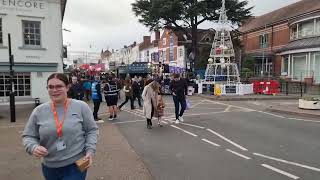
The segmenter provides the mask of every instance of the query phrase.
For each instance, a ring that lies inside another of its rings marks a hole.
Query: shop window
[[[293,74],[293,79],[296,80],[302,81],[306,75],[306,56],[307,58],[306,54],[300,54],[296,55],[293,55],[292,60],[293,58],[293,71],[292,76]]]
[[[14,79],[14,87],[16,95],[17,96],[30,96],[31,94],[30,74],[31,73],[16,73],[13,79]],[[10,90],[10,83],[9,79],[10,77],[8,73],[0,73],[0,97],[5,97],[9,96]]]
[[[2,25],[2,20],[0,17],[0,44],[3,44],[3,38]]]
[[[288,74],[289,59],[287,55],[286,57],[283,58],[281,68],[281,75],[283,76],[287,76]]]
[[[23,32],[24,42],[24,46],[36,46],[40,47],[41,45],[41,39],[40,22],[32,21],[23,21]]]

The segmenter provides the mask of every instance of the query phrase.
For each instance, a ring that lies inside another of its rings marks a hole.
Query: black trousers
[[[126,96],[126,98],[124,102],[119,106],[119,109],[121,109],[123,105],[125,105],[130,99],[131,109],[134,109],[134,105],[133,98],[130,96]]]
[[[148,119],[147,117],[147,125],[151,125],[152,127],[152,121],[151,120],[153,116],[154,116],[154,108],[152,104],[151,118],[151,119]]]
[[[174,96],[173,95],[173,99],[175,107],[175,115],[177,120],[179,117],[179,116],[183,116],[183,114],[186,108],[186,100],[184,98],[180,99],[178,97]],[[180,113],[179,111],[179,105],[181,105]]]
[[[134,95],[133,99],[133,103],[134,105],[134,101],[137,99],[138,99],[138,103],[139,107],[142,107],[141,99],[141,95]]]
[[[94,109],[93,113],[94,119],[98,119],[98,112],[100,107],[100,103],[102,102],[93,102],[94,104]]]

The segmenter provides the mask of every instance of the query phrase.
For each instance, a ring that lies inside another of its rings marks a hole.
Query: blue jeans
[[[183,114],[186,108],[186,100],[184,99],[179,99],[178,97],[174,96],[173,95],[173,99],[175,107],[175,115],[177,120],[179,117],[179,116],[183,116]],[[180,113],[179,111],[179,103],[181,106]]]
[[[75,164],[73,164],[66,166],[58,168],[50,168],[42,164],[42,171],[45,178],[45,180],[85,180],[86,178],[87,171],[81,172]]]

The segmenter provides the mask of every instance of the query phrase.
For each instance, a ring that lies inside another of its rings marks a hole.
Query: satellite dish
[[[211,58],[209,58],[208,61],[209,63],[213,63],[213,59]]]

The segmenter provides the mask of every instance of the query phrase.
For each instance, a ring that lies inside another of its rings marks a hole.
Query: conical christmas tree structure
[[[235,55],[232,41],[230,33],[230,27],[228,23],[225,6],[225,0],[222,0],[222,6],[219,11],[220,15],[218,23],[218,27],[216,30],[215,37],[212,46],[205,74],[205,82],[210,83],[229,84],[240,83],[240,78],[237,64],[233,62],[235,58]]]

